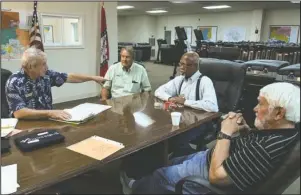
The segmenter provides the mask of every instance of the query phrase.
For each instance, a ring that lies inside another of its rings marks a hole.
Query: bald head
[[[182,55],[184,56],[181,57],[185,57],[190,64],[195,66],[198,67],[199,60],[199,56],[196,52],[190,51],[188,52]]]
[[[191,52],[189,52],[185,53],[181,58],[179,65],[180,66],[180,70],[181,74],[185,76],[186,77],[191,77],[197,70],[198,72],[199,56],[196,52],[189,51]]]

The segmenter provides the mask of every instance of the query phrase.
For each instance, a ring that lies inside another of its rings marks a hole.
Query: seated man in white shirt
[[[178,76],[172,80],[165,84],[159,87],[155,92],[155,96],[165,101],[170,101],[175,103],[184,105],[192,108],[204,110],[208,112],[218,112],[218,105],[215,90],[212,82],[210,78],[201,74],[198,69],[199,59],[199,55],[195,52],[187,52],[182,56],[179,64],[180,68],[181,76]]]
[[[176,77],[172,80],[165,84],[159,87],[155,92],[155,96],[165,101],[169,101],[189,107],[196,109],[204,110],[208,112],[218,112],[218,106],[216,94],[215,89],[211,80],[211,79],[206,76],[201,74],[198,69],[199,59],[199,55],[195,52],[186,52],[181,58],[179,63],[181,75]],[[188,143],[196,138],[201,135],[203,129],[207,128],[205,124],[201,126],[190,130],[170,140],[169,144],[170,152],[174,152],[174,156],[181,156],[194,151],[191,148]]]

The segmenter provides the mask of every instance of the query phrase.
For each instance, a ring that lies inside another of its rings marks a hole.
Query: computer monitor
[[[182,27],[177,26],[176,28],[175,26],[175,28],[177,35],[178,39],[181,40],[187,40],[187,37],[185,29]]]
[[[197,41],[198,40],[199,41],[204,40],[203,35],[201,30],[195,29],[194,28],[194,33]]]

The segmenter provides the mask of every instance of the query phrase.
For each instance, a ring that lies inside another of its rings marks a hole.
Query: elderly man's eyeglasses
[[[191,67],[192,65],[193,64],[188,64],[180,62],[177,64],[180,66]]]

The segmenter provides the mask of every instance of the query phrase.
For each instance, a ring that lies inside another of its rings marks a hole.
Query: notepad
[[[84,155],[88,156],[97,160],[102,160],[113,154],[123,148],[124,148],[124,144],[111,140],[107,139],[97,136],[93,136],[91,137],[86,139],[82,141],[72,145],[66,148],[68,149],[81,154]]]
[[[14,118],[4,118],[2,119],[1,117],[1,137],[4,137],[11,133],[15,128],[18,122],[18,119]]]
[[[64,111],[68,112],[71,116],[72,117],[68,120],[64,120],[50,119],[52,120],[70,123],[74,124],[78,124],[83,123],[94,117],[98,114],[106,110],[111,108],[111,106],[98,104],[88,103],[84,103],[70,109],[65,109]]]
[[[12,164],[14,165],[2,166],[1,169],[1,194],[10,194],[16,192],[18,187],[20,187],[18,183],[17,182],[17,164]]]

